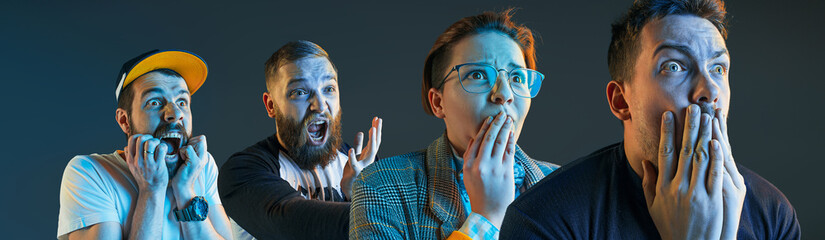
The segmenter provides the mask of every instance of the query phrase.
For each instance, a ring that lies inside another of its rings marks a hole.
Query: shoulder
[[[771,183],[753,171],[740,164],[737,164],[737,168],[744,178],[748,195],[752,197],[761,199],[761,202],[765,202],[769,204],[777,203],[782,204],[789,202],[782,192]]]
[[[559,205],[548,209],[554,209],[546,212],[558,212],[558,210],[570,208],[587,196],[593,189],[594,185],[598,184],[599,179],[606,179],[604,175],[606,171],[610,171],[612,166],[612,158],[620,144],[614,144],[596,151],[586,156],[577,159],[563,166],[557,168],[531,188],[516,199],[511,205],[522,210],[528,210],[539,202],[543,202],[552,205]],[[559,194],[548,194],[548,192],[554,192]],[[537,211],[545,207],[539,206]],[[552,167],[552,165],[544,164],[545,166]]]
[[[64,171],[64,178],[74,175],[101,175],[100,172],[113,170],[110,168],[121,167],[126,167],[125,162],[114,153],[110,154],[101,154],[79,155],[72,158],[68,163]]]
[[[546,188],[555,185],[559,185],[563,184],[568,186],[581,186],[581,181],[590,182],[590,180],[608,170],[613,166],[614,161],[610,160],[617,158],[618,151],[623,151],[619,142],[608,146],[572,161],[564,166],[559,167],[539,183],[536,187],[542,186]]]
[[[258,169],[263,168],[269,170],[275,170],[279,169],[278,159],[279,149],[277,141],[273,135],[250,146],[241,151],[232,154],[228,159],[221,167],[221,173],[228,172],[243,171],[251,169]]]
[[[382,159],[366,167],[359,175],[358,180],[370,185],[383,184],[398,184],[400,179],[401,180],[407,181],[415,178],[416,175],[423,174],[426,153],[425,149],[405,154]]]
[[[559,165],[548,162],[538,160],[530,158],[529,160],[534,162],[545,176],[549,175],[551,173],[556,170],[560,167]]]
[[[768,181],[743,165],[737,164],[737,168],[744,178],[747,189],[743,210],[743,220],[749,222],[751,226],[756,226],[752,229],[761,229],[768,230],[763,237],[768,238],[784,238],[799,234],[799,227],[796,212],[790,202],[780,190]]]

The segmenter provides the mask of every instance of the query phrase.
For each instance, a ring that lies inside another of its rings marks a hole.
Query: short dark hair
[[[118,99],[117,103],[117,107],[126,110],[127,114],[131,114],[131,110],[133,99],[135,94],[132,87],[136,81],[132,81],[131,83],[123,87],[121,94]],[[136,80],[145,75],[151,73],[156,72],[165,76],[183,78],[180,74],[173,70],[165,68],[160,69],[156,69],[145,73],[134,79]]]
[[[449,53],[453,46],[460,40],[468,36],[490,31],[496,31],[504,34],[509,37],[518,44],[522,51],[528,69],[536,69],[536,60],[534,42],[534,38],[531,30],[523,25],[518,25],[511,20],[514,12],[513,7],[500,12],[484,12],[478,15],[463,18],[449,26],[442,34],[438,36],[426,59],[423,74],[422,88],[421,92],[422,96],[422,104],[426,113],[433,116],[433,114],[428,97],[429,89],[434,87],[440,90],[443,85],[443,75],[448,66],[445,66],[449,60]]]
[[[265,79],[267,91],[271,91],[272,85],[276,77],[277,70],[282,66],[302,58],[309,57],[325,57],[330,63],[336,71],[335,67],[326,51],[318,45],[312,42],[304,40],[299,40],[297,41],[293,41],[286,44],[273,53],[265,63]]]
[[[608,51],[608,66],[611,79],[621,83],[628,82],[633,76],[634,66],[640,51],[640,37],[643,27],[651,21],[662,18],[668,15],[694,15],[705,19],[711,22],[726,40],[727,35],[726,11],[724,4],[721,0],[636,0],[629,10],[619,19],[612,24],[612,36]]]

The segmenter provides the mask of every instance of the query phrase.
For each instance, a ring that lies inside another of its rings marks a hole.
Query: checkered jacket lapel
[[[428,181],[428,188],[430,191],[428,198],[428,206],[441,223],[440,231],[442,236],[449,236],[452,232],[457,230],[463,223],[467,217],[460,197],[457,184],[458,174],[458,169],[454,168],[452,151],[445,133],[439,138],[428,146],[426,161]],[[548,173],[543,173],[538,164],[522,151],[520,147],[516,146],[515,162],[523,167],[525,171],[524,188],[530,188],[544,177]]]
[[[445,134],[429,145],[427,149],[426,165],[427,167],[428,188],[430,191],[428,198],[428,206],[437,218],[441,224],[440,229],[442,236],[448,236],[459,227],[467,216],[463,208],[459,194],[457,183],[457,171],[453,167],[453,155]]]

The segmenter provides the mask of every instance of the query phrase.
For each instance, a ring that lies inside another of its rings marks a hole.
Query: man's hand
[[[160,144],[160,140],[150,135],[142,134],[131,135],[125,149],[124,150],[127,164],[132,175],[135,179],[138,185],[139,192],[157,196],[158,195],[165,195],[168,182],[168,173],[164,158],[168,150],[165,144]]]
[[[366,148],[362,149],[363,140],[364,136],[363,132],[358,132],[355,142],[356,147],[349,150],[348,155],[348,160],[343,172],[341,183],[341,189],[345,195],[351,197],[351,190],[352,184],[356,178],[364,168],[374,162],[381,142],[382,132],[382,119],[375,116],[372,121],[372,125],[368,132],[370,135]]]
[[[199,195],[195,191],[194,187],[196,179],[201,175],[204,167],[208,161],[207,144],[205,135],[200,135],[189,138],[187,145],[179,149],[179,161],[183,161],[170,182],[176,201],[178,208],[182,210],[191,199]]]
[[[732,155],[730,142],[728,137],[727,124],[726,126],[727,119],[721,109],[716,109],[716,117],[713,121],[713,138],[721,143],[721,149],[724,162],[725,170],[722,192],[724,205],[724,222],[722,230],[722,239],[736,239],[739,226],[739,222],[746,193],[746,188],[743,176],[739,173]]]
[[[488,118],[483,124],[475,138],[470,139],[467,149],[464,154],[463,177],[464,184],[471,203],[472,212],[477,213],[483,216],[500,229],[507,206],[515,199],[514,166],[515,142],[513,128],[513,120],[502,111],[493,119]]]
[[[649,212],[660,234],[663,239],[720,239],[723,229],[723,215],[719,214],[724,209],[722,188],[725,174],[724,155],[720,141],[712,138],[712,117],[706,113],[701,115],[698,105],[689,105],[683,134],[682,147],[678,160],[674,159],[674,138],[675,133],[672,112],[665,112],[662,120],[658,159],[658,169],[654,168],[652,163],[643,160],[643,186]]]

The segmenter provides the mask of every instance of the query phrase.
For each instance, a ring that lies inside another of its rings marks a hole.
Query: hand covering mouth
[[[306,126],[308,139],[310,144],[318,146],[323,144],[326,140],[328,125],[328,120],[324,119],[320,119],[309,122],[310,123]]]

